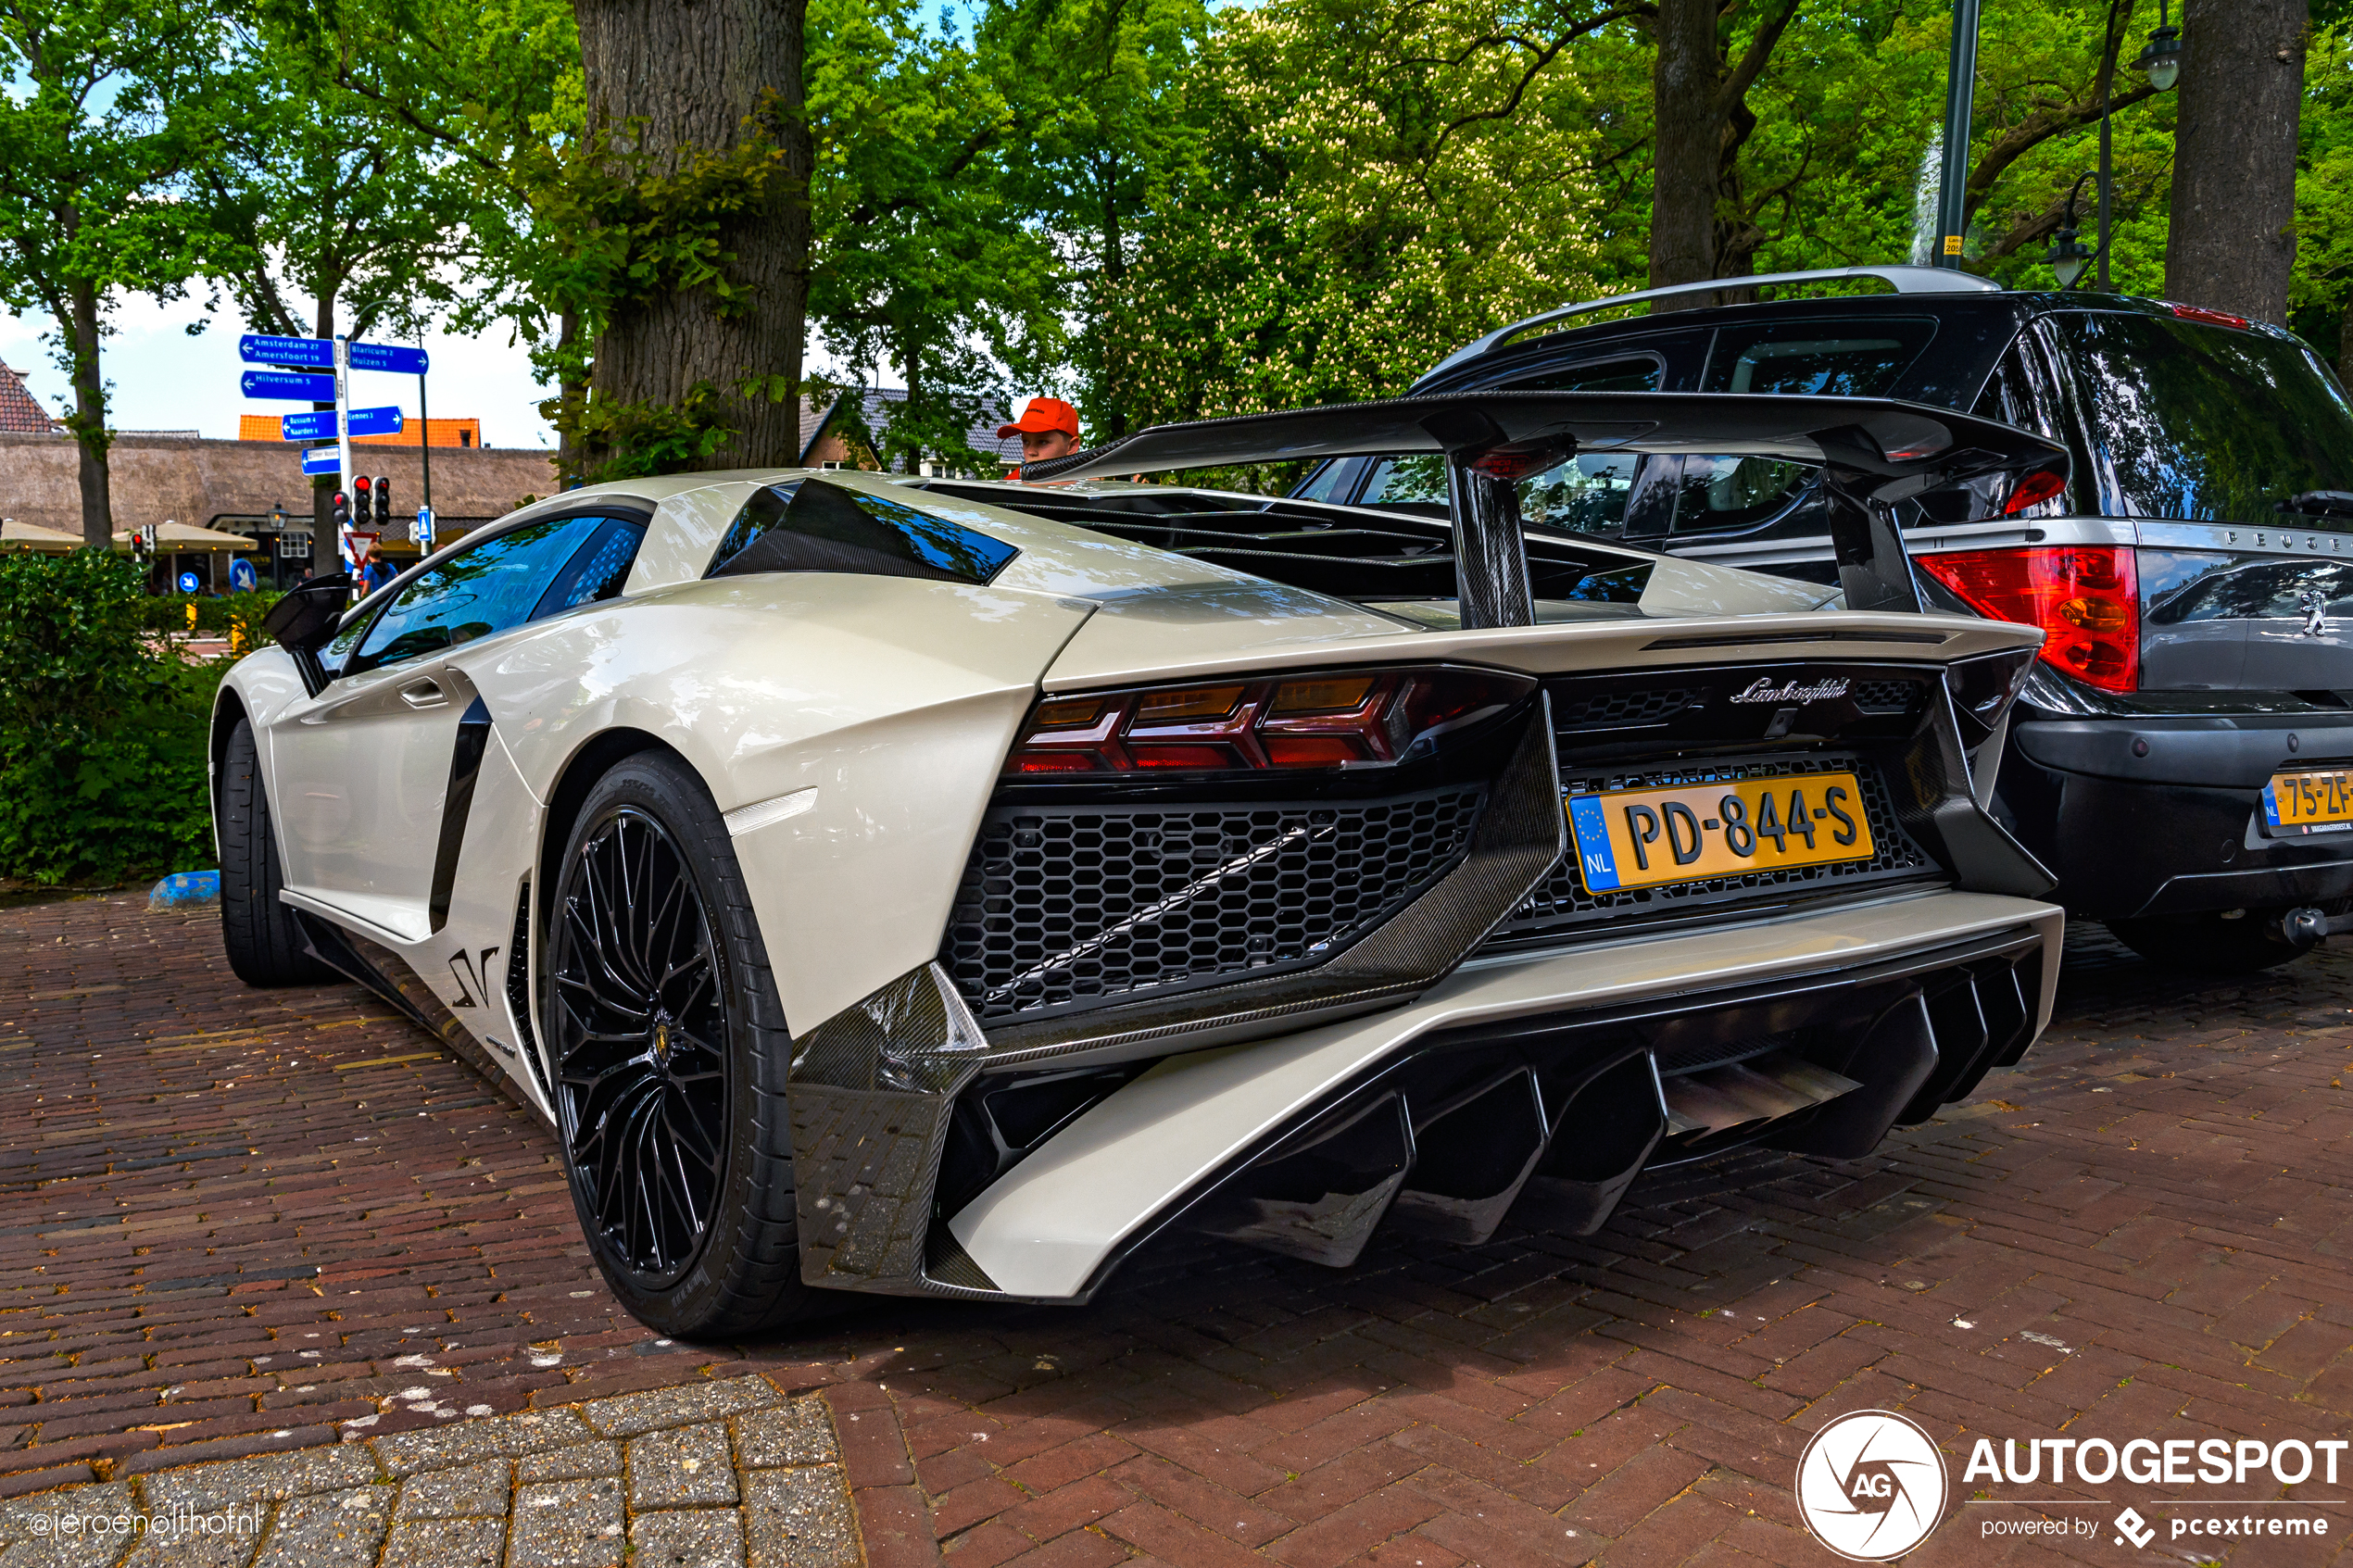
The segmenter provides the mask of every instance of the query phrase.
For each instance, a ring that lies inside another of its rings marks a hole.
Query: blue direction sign
[[[247,398],[326,402],[335,400],[334,379],[332,375],[316,375],[274,371],[245,371],[241,378],[241,390]]]
[[[354,342],[347,344],[348,364],[351,369],[410,374],[425,374],[429,367],[429,358],[424,350],[399,345]]]
[[[333,365],[333,345],[331,340],[247,333],[240,337],[240,356],[243,362],[284,367],[310,367],[331,369]]]
[[[333,410],[318,410],[282,416],[282,438],[290,441],[333,440],[337,433]],[[396,405],[348,410],[348,435],[398,434],[405,429],[401,411]]]
[[[338,473],[340,470],[339,454],[337,447],[330,446],[305,450],[302,459],[302,470],[306,476]]]
[[[402,411],[395,405],[372,408],[349,409],[347,434],[355,436],[401,433],[404,428]]]

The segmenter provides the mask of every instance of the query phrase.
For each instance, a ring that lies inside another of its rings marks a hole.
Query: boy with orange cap
[[[1076,410],[1071,404],[1051,396],[1032,398],[1019,420],[1000,426],[999,440],[1017,434],[1021,437],[1024,464],[1041,462],[1066,455],[1078,448],[1079,427]]]

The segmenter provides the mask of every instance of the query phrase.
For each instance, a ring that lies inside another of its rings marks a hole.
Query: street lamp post
[[[1962,258],[1973,87],[1982,0],[1955,0],[1953,27],[1948,61],[1948,76],[1938,205],[1938,245],[1932,264],[1958,270]]]
[[[2110,258],[2112,230],[2112,152],[2111,110],[2113,70],[2117,48],[2115,10],[2111,8],[2098,76],[2100,99],[2098,167],[2095,174],[2080,175],[2069,193],[2062,222],[2044,260],[2052,267],[2062,290],[2079,287],[2086,257],[2095,261],[2095,287],[2102,292],[2111,292]],[[2170,91],[2177,82],[2185,54],[2179,29],[2169,24],[2167,0],[2160,0],[2159,26],[2148,34],[2148,42],[2135,62],[2145,72],[2157,92]],[[2096,179],[2096,245],[2088,251],[2079,243],[2075,218],[2076,197],[2085,178]]]
[[[2055,234],[2053,245],[2043,258],[2052,269],[2062,291],[2080,287],[2086,263],[2094,257],[2094,251],[2081,243],[2077,227],[2076,200],[2084,181],[2098,178],[2095,173],[2088,171],[2078,176],[2068,195],[2061,223]]]

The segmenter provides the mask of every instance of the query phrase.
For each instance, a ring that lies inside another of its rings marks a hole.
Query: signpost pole
[[[339,332],[333,339],[333,384],[335,398],[334,419],[337,457],[337,489],[346,495],[351,495],[352,458],[348,422],[348,339]],[[339,536],[335,544],[347,571],[356,567],[350,539]],[[355,587],[354,599],[359,596]]]
[[[419,378],[421,460],[422,465],[422,504],[426,509],[431,509],[430,464],[430,428],[426,397],[426,374],[420,370]],[[419,347],[422,352],[422,340],[421,332]]]

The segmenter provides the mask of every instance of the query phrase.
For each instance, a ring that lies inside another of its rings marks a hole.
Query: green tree
[[[1051,379],[1058,350],[1087,383],[1100,382],[1109,358],[1121,351],[1104,332],[1106,304],[1121,295],[1145,228],[1179,190],[1202,175],[1203,126],[1189,108],[1186,86],[1207,38],[1211,18],[1203,0],[1029,0],[994,6],[975,31],[982,69],[1000,83],[1022,134],[1006,164],[1005,182],[1013,199],[1051,243],[1059,264],[1054,288],[1057,304],[1076,320],[1069,335],[1048,333],[1016,343],[1013,368],[1038,381]],[[1126,434],[1122,403],[1097,403],[1098,421],[1088,437],[1099,442]]]
[[[1477,332],[1588,291],[1597,252],[1587,169],[1594,136],[1554,67],[1570,46],[1619,14],[1599,8],[1530,14],[1491,0],[1272,0],[1257,8],[1223,10],[1188,89],[1202,132],[1198,163],[1176,182],[1097,327],[1107,349],[1084,391],[1092,415],[1114,427],[1389,395]]]
[[[107,395],[100,359],[108,309],[124,290],[170,295],[194,270],[194,242],[172,189],[220,109],[221,25],[211,7],[171,0],[0,0],[0,72],[11,80],[0,94],[0,304],[49,315],[54,357],[72,385],[74,405],[65,421],[80,446],[79,480],[84,542],[101,550],[110,545]]]
[[[810,104],[816,155],[811,319],[837,356],[850,364],[895,363],[909,395],[873,437],[885,462],[935,455],[973,470],[990,460],[968,445],[967,433],[1009,359],[1052,363],[1062,356],[1060,262],[1034,215],[1011,188],[1010,167],[1026,156],[1040,116],[1008,96],[1006,70],[989,71],[974,44],[947,27],[925,27],[913,0],[820,0],[812,6]]]
[[[2336,364],[2340,379],[2353,387],[2353,27],[2340,19],[2317,34],[2309,52],[2297,184],[2297,257],[2291,289],[2289,323]]]
[[[275,38],[296,70],[349,94],[389,140],[422,142],[440,195],[458,214],[441,246],[453,255],[465,286],[449,303],[451,325],[460,332],[485,332],[503,327],[530,351],[535,370],[560,392],[545,409],[564,439],[557,459],[562,475],[581,476],[585,463],[575,437],[586,409],[589,355],[603,302],[626,286],[628,238],[590,243],[606,182],[584,165],[584,90],[579,35],[567,0],[293,0]]]

